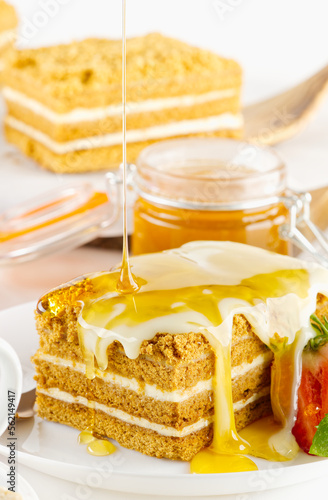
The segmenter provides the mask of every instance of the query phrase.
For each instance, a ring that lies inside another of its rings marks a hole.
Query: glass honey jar
[[[133,188],[136,193],[136,199],[134,207],[134,228],[132,238],[132,250],[135,255],[179,247],[184,243],[195,240],[227,240],[244,243],[264,248],[282,254],[289,254],[290,243],[281,236],[281,229],[289,216],[286,192],[286,167],[273,150],[255,145],[228,139],[210,138],[189,138],[161,142],[144,149],[132,170]]]

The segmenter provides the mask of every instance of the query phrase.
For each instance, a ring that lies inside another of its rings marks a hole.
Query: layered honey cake
[[[92,418],[92,409],[88,408],[90,400],[95,402],[95,433],[115,439],[122,446],[153,456],[174,459],[190,460],[198,451],[211,442],[213,435],[213,379],[215,360],[213,350],[202,334],[157,334],[151,341],[144,341],[137,359],[129,359],[118,342],[114,342],[107,351],[109,363],[104,373],[96,365],[96,378],[89,380],[85,375],[86,367],[78,340],[77,316],[81,309],[76,303],[66,308],[66,314],[50,318],[48,314],[37,315],[37,324],[42,346],[34,358],[37,371],[38,394],[37,398],[38,414],[44,418],[72,426],[81,430],[89,429]],[[237,430],[241,429],[255,420],[270,413],[270,366],[273,354],[258,340],[246,319],[240,315],[235,318],[233,332],[232,359],[232,392]]]
[[[131,258],[131,270],[140,290],[133,294],[120,294],[116,288],[120,269],[79,278],[48,293],[40,299],[36,313],[36,323],[41,345],[34,357],[37,375],[37,412],[43,418],[82,430],[91,429],[95,434],[114,439],[123,446],[153,456],[174,459],[191,460],[201,449],[210,445],[216,432],[217,437],[231,430],[232,435],[257,419],[271,413],[271,401],[281,396],[281,388],[276,383],[272,393],[270,370],[274,354],[297,341],[297,348],[292,348],[293,360],[288,358],[288,369],[298,363],[309,332],[309,317],[316,309],[317,292],[328,292],[328,271],[295,259],[237,243],[221,242],[192,242],[176,250]],[[275,360],[277,372],[284,355]],[[293,384],[293,376],[288,371],[289,383]],[[293,438],[289,427],[288,440]],[[306,337],[298,337],[301,330]]]
[[[11,46],[13,46],[16,36],[16,30],[18,22],[16,12],[13,6],[9,4],[3,0],[0,0],[0,76],[3,69],[4,63],[3,59],[4,59],[5,54]]]
[[[80,172],[117,167],[121,161],[122,121],[122,40],[88,39],[66,45],[14,52],[4,72],[4,95],[8,108],[5,129],[7,139],[44,167],[56,172]],[[211,136],[240,137],[243,123],[240,104],[242,76],[241,68],[236,62],[222,58],[215,54],[157,34],[127,40],[127,160],[133,163],[144,147],[158,140],[183,136]]]

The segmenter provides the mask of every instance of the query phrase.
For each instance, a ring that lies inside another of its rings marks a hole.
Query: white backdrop
[[[237,59],[245,69],[246,91],[249,92],[250,82],[259,79],[272,82],[272,86],[277,91],[302,79],[328,62],[328,32],[327,28],[328,10],[328,0],[127,0],[128,16],[128,36],[142,34],[151,31],[159,31],[214,50],[223,55]],[[16,6],[22,16],[21,29],[21,40],[24,45],[35,46],[91,36],[119,37],[121,32],[120,15],[121,0],[9,0]],[[258,92],[258,98],[272,92],[271,87],[262,86]]]

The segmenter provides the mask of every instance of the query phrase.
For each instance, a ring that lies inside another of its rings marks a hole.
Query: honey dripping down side
[[[302,352],[309,337],[310,315],[315,311],[317,292],[328,296],[328,271],[318,266],[244,245],[227,242],[192,242],[176,250],[131,258],[133,269],[141,288],[134,294],[120,294],[115,287],[121,269],[91,275],[65,289],[52,292],[42,300],[39,309],[51,314],[60,314],[65,303],[71,300],[80,304],[82,309],[78,317],[80,340],[86,361],[90,363],[90,372],[100,376],[108,367],[107,349],[115,340],[121,344],[127,357],[134,359],[138,357],[142,342],[152,340],[159,331],[171,334],[201,333],[206,337],[216,354],[216,369],[213,384],[215,406],[214,439],[211,447],[200,452],[191,463],[192,473],[252,470],[257,466],[244,455],[248,454],[272,460],[290,460],[297,452],[298,448],[291,432],[293,423]],[[275,358],[272,375],[271,398],[275,419],[262,420],[252,424],[237,434],[233,414],[231,386],[231,359],[232,324],[234,315],[242,315],[247,319],[256,335],[272,351]],[[84,284],[88,292],[82,292]]]

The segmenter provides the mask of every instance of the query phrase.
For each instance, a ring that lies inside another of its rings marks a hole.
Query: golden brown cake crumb
[[[45,168],[59,173],[82,172],[117,167],[121,161],[121,88],[122,68],[121,40],[88,39],[70,44],[34,49],[12,51],[3,73],[4,96],[8,106],[8,114],[5,127],[7,139]],[[203,136],[241,137],[242,123],[240,98],[241,88],[241,68],[236,62],[176,40],[155,33],[127,40],[127,149],[128,161],[134,162],[143,148],[159,140],[178,137]]]
[[[87,39],[66,45],[60,45],[36,49],[18,50],[12,53],[10,64],[6,71],[5,82],[18,90],[22,90],[27,96],[36,98],[53,109],[62,112],[70,111],[78,107],[95,107],[121,103],[121,85],[122,71],[121,40]],[[173,95],[197,94],[219,89],[241,87],[241,68],[235,61],[222,58],[211,52],[196,48],[177,40],[154,33],[143,37],[129,39],[127,43],[127,99],[134,102]],[[25,83],[31,84],[26,88],[19,86]],[[213,81],[214,74],[219,77],[218,81]]]

